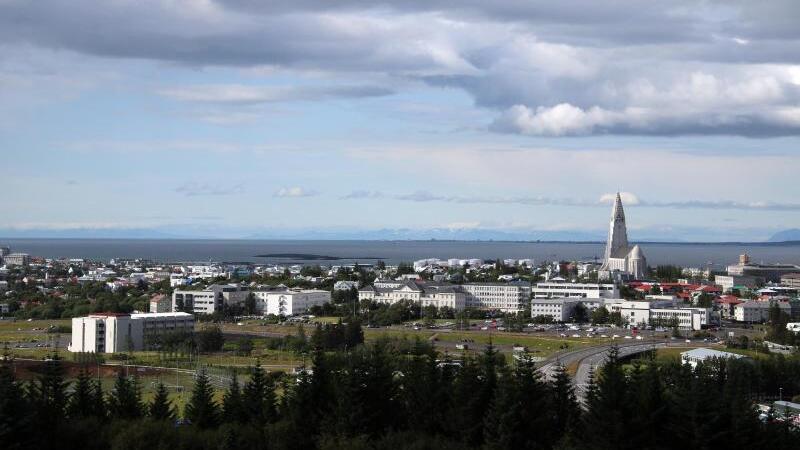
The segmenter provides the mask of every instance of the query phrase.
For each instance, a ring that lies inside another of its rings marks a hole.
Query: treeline
[[[528,360],[511,365],[490,346],[482,354],[457,361],[438,355],[429,344],[419,341],[403,344],[387,339],[346,352],[313,351],[313,369],[291,376],[270,376],[257,366],[243,385],[235,378],[219,402],[207,377],[201,371],[183,412],[177,412],[160,385],[151,403],[143,404],[136,380],[118,377],[114,389],[105,394],[84,372],[75,383],[66,383],[58,359],[48,362],[44,373],[31,383],[19,383],[7,362],[0,371],[0,440],[5,448],[78,448],[150,449],[154,448],[357,449],[571,449],[796,448],[800,434],[781,421],[759,421],[751,398],[758,393],[751,361],[715,361],[692,369],[677,363],[635,362],[630,369],[611,350],[607,366],[587,385],[585,405],[581,407],[564,368],[557,369],[552,379],[543,379]]]

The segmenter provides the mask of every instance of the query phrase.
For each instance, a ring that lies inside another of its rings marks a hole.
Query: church
[[[629,246],[623,207],[620,194],[617,193],[612,211],[608,237],[605,251],[603,264],[599,270],[599,278],[604,279],[616,278],[616,274],[626,278],[641,279],[645,277],[648,269],[645,256],[639,245]]]

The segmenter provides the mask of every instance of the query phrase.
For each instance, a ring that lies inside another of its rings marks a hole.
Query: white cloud
[[[273,197],[280,198],[298,198],[309,197],[318,195],[318,193],[312,190],[310,190],[300,187],[296,186],[294,187],[285,187],[281,188],[274,192]]]
[[[620,192],[619,194],[624,205],[639,205],[639,198],[634,194],[629,192]],[[616,199],[616,193],[607,193],[600,196],[599,202],[605,204],[613,204]]]

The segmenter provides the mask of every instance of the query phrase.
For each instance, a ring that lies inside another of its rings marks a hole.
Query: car
[[[685,342],[686,343],[691,343],[691,340],[690,339],[686,339]]]
[[[568,336],[564,333],[560,333],[559,336],[562,337],[566,337]]]
[[[612,337],[612,339],[615,339],[620,338],[620,335],[614,334]]]
[[[489,329],[487,326],[483,326],[482,328],[481,326],[481,330],[486,331]]]
[[[570,337],[576,338],[580,338],[581,336],[578,334],[574,334]]]
[[[632,336],[627,335],[623,337],[625,338],[623,339],[632,339]]]
[[[640,335],[639,335],[637,336],[636,337],[637,340],[641,340],[644,338]]]
[[[599,337],[604,338],[608,338],[608,335],[604,334],[603,334]]]

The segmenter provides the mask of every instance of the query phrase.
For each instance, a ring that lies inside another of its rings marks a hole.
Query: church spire
[[[627,234],[624,211],[620,193],[617,192],[612,212],[606,249],[604,254],[606,262],[611,258],[618,258],[623,257],[628,251],[628,245]]]

